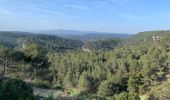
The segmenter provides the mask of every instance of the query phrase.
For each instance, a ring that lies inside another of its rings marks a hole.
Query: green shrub
[[[119,93],[121,94],[115,95],[115,100],[140,100],[140,96],[139,98],[138,94],[134,93]]]
[[[17,79],[6,79],[1,82],[0,91],[0,100],[35,100],[35,99],[33,95],[33,90],[31,86],[27,85],[24,81]]]

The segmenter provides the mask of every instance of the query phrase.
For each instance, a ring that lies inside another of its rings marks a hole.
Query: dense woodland
[[[117,48],[115,47],[120,46],[123,40],[115,38],[114,39],[110,39],[100,40],[86,41],[83,46],[84,50],[86,48],[92,51],[95,50],[103,50]]]
[[[66,38],[62,38],[55,36],[51,35],[39,34],[33,34],[25,32],[0,32],[0,44],[5,47],[12,48],[24,47],[23,46],[23,45],[36,44],[43,47],[44,48],[49,51],[59,51],[72,50],[76,49],[81,48],[81,47],[83,44],[84,43],[79,40],[70,39]]]
[[[170,87],[169,79],[170,43],[170,31],[153,31],[151,32],[143,32],[126,39],[118,39],[116,38],[103,40],[89,41],[84,42],[77,40],[62,38],[56,36],[46,35],[38,35],[26,33],[10,32],[1,32],[0,35],[0,55],[5,59],[9,60],[9,62],[14,68],[8,70],[6,76],[5,74],[6,79],[1,80],[0,99],[6,96],[10,97],[10,92],[9,94],[5,94],[9,89],[13,92],[18,90],[14,87],[21,89],[19,94],[24,92],[21,88],[27,88],[24,90],[31,94],[26,94],[16,95],[21,98],[17,100],[23,100],[23,98],[27,98],[27,100],[33,100],[37,98],[33,96],[31,86],[40,87],[38,88],[61,90],[66,93],[68,97],[73,98],[77,100],[138,100],[143,99],[145,96],[147,100],[164,100],[170,97],[168,94]],[[54,99],[63,98],[59,94],[56,98],[50,97],[45,99]],[[22,84],[23,87],[19,88],[17,84]],[[86,51],[82,50],[82,47],[89,50],[90,51]],[[14,99],[16,94],[11,93]],[[163,96],[158,90],[165,94]],[[10,87],[9,84],[15,85]],[[11,100],[8,97],[7,100]]]

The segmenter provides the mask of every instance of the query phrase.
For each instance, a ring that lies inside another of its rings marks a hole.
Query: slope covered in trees
[[[83,46],[84,50],[86,47],[86,49],[93,50],[104,50],[116,48],[118,46],[120,46],[123,41],[122,39],[114,38],[112,39],[99,40],[87,41],[85,42]]]
[[[68,50],[72,50],[76,49],[81,48],[83,43],[81,41],[77,40],[61,38],[56,36],[49,35],[35,34],[28,33],[24,32],[0,32],[0,44],[6,47],[14,48],[15,47],[23,47],[24,44],[26,46],[27,44],[34,43],[44,47],[45,48],[52,51],[57,51]]]
[[[34,42],[29,42],[25,48],[17,47],[19,48],[8,48],[1,46],[0,50],[0,54],[13,63],[13,66],[16,66],[15,71],[12,70],[7,73],[7,76],[13,78],[19,78],[26,81],[32,85],[40,88],[57,89],[64,90],[68,97],[80,100],[92,99],[103,100],[140,100],[141,95],[150,94],[148,98],[165,98],[162,95],[156,96],[160,92],[151,92],[155,90],[159,90],[159,85],[165,83],[170,84],[167,80],[169,74],[170,52],[170,35],[167,30],[165,33],[158,34],[154,32],[148,33],[147,32],[141,33],[131,38],[130,42],[126,41],[127,43],[117,47],[105,50],[106,49],[100,49],[108,44],[102,41],[101,46],[93,51],[89,52],[85,52],[81,50],[77,50],[65,52],[52,51],[43,44],[42,46],[43,41],[48,40],[48,41],[53,40],[53,37],[44,37],[38,36],[34,39],[30,40]],[[140,40],[146,37],[148,41],[144,43]],[[61,94],[50,98],[62,98]],[[160,38],[153,40],[153,36],[159,36]],[[165,93],[169,93],[169,91],[161,89]],[[162,85],[162,87],[169,87],[169,85]],[[37,38],[39,43],[35,42]],[[115,42],[113,40],[113,45]]]
[[[166,39],[164,38],[169,37],[170,31],[147,31],[145,32],[141,32],[133,36],[128,39],[127,38],[127,42],[126,40],[127,44],[133,45],[134,44],[142,44],[155,41],[156,40],[164,40],[162,38]]]

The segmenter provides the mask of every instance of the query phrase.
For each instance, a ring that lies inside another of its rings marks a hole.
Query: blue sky
[[[32,30],[45,30],[66,29],[88,31],[97,31],[123,33],[136,33],[141,31],[156,30],[166,30],[170,29],[170,0],[0,0],[0,30],[8,30],[12,31],[13,30],[19,31]]]

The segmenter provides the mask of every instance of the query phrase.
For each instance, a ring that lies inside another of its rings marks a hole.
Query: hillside
[[[72,50],[76,49],[81,48],[83,43],[80,41],[72,39],[61,38],[61,37],[51,35],[39,34],[35,34],[24,32],[0,32],[0,44],[6,47],[14,48],[15,47],[22,47],[24,45],[31,44],[29,43],[34,43],[44,47],[45,48],[52,51],[71,50]]]
[[[33,88],[29,96],[32,97],[33,93],[41,97],[52,100],[59,99],[63,100],[67,99],[80,100],[94,100],[92,99],[101,100],[140,100],[140,98],[148,97],[149,98],[158,98],[158,100],[165,99],[165,96],[168,97],[169,91],[165,88],[169,88],[169,83],[168,79],[170,64],[170,36],[169,31],[164,31],[161,34],[160,31],[155,31],[153,32],[143,32],[138,34],[133,37],[124,40],[118,39],[111,39],[92,41],[87,41],[84,45],[86,48],[95,49],[89,52],[85,52],[78,49],[82,47],[78,45],[81,41],[66,39],[55,36],[49,35],[42,35],[26,33],[22,34],[23,33],[5,32],[0,35],[4,37],[1,40],[14,45],[14,48],[5,48],[6,44],[2,44],[5,46],[0,46],[0,55],[9,61],[9,65],[14,67],[8,69],[4,76],[7,80],[2,79],[2,88],[0,88],[0,98],[4,96],[3,91],[8,91],[8,84],[13,87],[18,87],[19,83],[26,85],[31,90],[32,86]],[[24,47],[19,45],[23,42],[28,41]],[[154,40],[152,35],[161,37]],[[0,65],[3,66],[7,64],[2,62],[1,60]],[[14,88],[10,88],[12,92],[16,88]],[[146,41],[141,42],[142,39],[146,39]],[[60,51],[64,51],[67,50],[67,52],[57,52]],[[62,49],[63,45],[67,48]],[[3,72],[3,68],[1,68],[0,71]],[[148,100],[156,100],[154,99],[145,99]],[[160,90],[161,92],[156,92]],[[118,44],[121,43],[121,46]],[[164,93],[165,95],[160,93]],[[21,80],[14,80],[19,79]]]
[[[130,37],[133,35],[125,34],[117,34],[111,33],[113,34],[109,33],[111,34],[107,33],[90,33],[92,34],[88,33],[90,34],[78,35],[71,35],[65,36],[69,38],[78,39],[84,41],[92,41],[103,40],[116,38],[125,39]]]
[[[115,48],[115,47],[120,45],[123,41],[126,37],[126,35],[122,34],[117,35],[115,34],[87,34],[77,35],[77,37],[73,39],[73,37],[71,36],[66,36],[62,38],[55,35],[43,34],[34,34],[26,32],[0,32],[0,44],[6,47],[8,47],[13,48],[26,46],[28,44],[34,43],[39,45],[42,46],[48,50],[53,51],[73,50],[77,50],[82,48],[87,48],[93,50],[111,49]],[[120,37],[121,38],[116,38],[116,37]],[[124,39],[122,39],[123,37]]]
[[[155,41],[156,40],[162,40],[163,37],[164,39],[168,37],[169,37],[170,31],[147,31],[145,32],[141,32],[127,39],[127,41],[124,41],[128,44],[132,44],[130,45],[138,44],[142,44]]]
[[[83,46],[84,49],[88,49],[93,51],[94,50],[106,50],[113,49],[121,45],[123,41],[122,39],[114,38],[112,39],[108,39],[100,40],[86,41]]]

